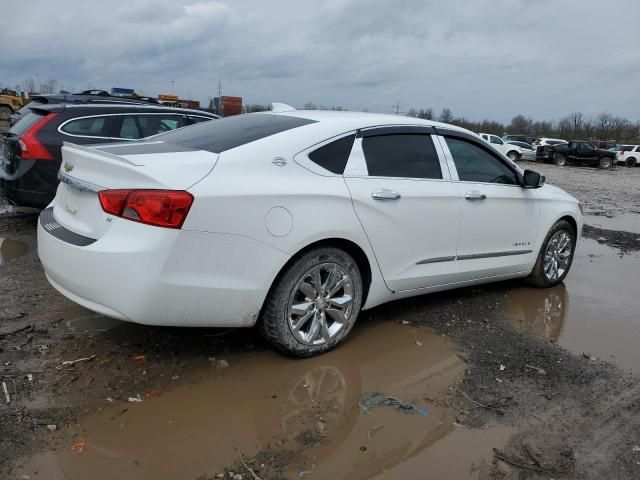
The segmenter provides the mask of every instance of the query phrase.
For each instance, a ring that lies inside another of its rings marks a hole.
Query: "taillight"
[[[105,190],[98,193],[100,204],[105,212],[115,216],[142,223],[161,227],[178,229],[182,227],[193,201],[193,197],[189,192],[169,190],[129,190],[119,189],[117,190]]]
[[[26,131],[20,136],[18,142],[21,148],[21,158],[25,159],[44,160],[52,160],[53,158],[51,154],[36,137],[36,134],[48,123],[56,118],[60,113],[49,113],[35,123]]]

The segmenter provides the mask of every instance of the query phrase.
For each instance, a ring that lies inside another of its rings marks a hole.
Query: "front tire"
[[[516,162],[520,160],[520,155],[518,152],[514,151],[510,151],[507,153],[507,157],[513,162]]]
[[[560,220],[553,225],[546,237],[543,243],[533,270],[527,278],[528,283],[537,287],[544,288],[552,287],[562,282],[568,273],[573,261],[576,243],[576,234],[575,230],[571,224],[565,220]]]
[[[609,157],[601,157],[599,160],[599,168],[604,169],[609,169],[612,165],[612,159]]]
[[[360,311],[363,293],[362,277],[357,264],[349,254],[337,248],[323,247],[305,253],[288,265],[275,281],[266,299],[259,323],[260,332],[272,346],[284,353],[299,357],[311,357],[325,352],[335,347],[347,336],[354,324]]]

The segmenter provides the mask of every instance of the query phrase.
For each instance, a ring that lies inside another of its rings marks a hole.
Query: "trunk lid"
[[[59,175],[61,180],[53,203],[53,214],[56,221],[66,228],[81,235],[96,239],[100,238],[108,230],[110,223],[107,218],[111,216],[103,211],[98,198],[98,191],[109,189],[157,189],[186,190],[209,174],[215,165],[218,155],[210,152],[191,149],[156,141],[154,142],[134,142],[123,144],[104,145],[92,148],[65,143],[62,148],[62,163]]]

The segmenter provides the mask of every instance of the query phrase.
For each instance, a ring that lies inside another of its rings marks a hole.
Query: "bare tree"
[[[450,123],[452,122],[454,118],[453,114],[449,108],[445,106],[442,110],[439,117],[438,116],[438,121],[445,123]]]

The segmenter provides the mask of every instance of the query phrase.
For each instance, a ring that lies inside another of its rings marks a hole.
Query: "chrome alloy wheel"
[[[544,257],[544,263],[543,267],[546,278],[551,281],[556,281],[563,276],[569,266],[572,253],[572,240],[570,234],[565,230],[557,230],[548,242]]]
[[[344,268],[335,263],[323,263],[312,268],[304,274],[293,290],[288,307],[288,324],[292,333],[297,340],[308,345],[321,345],[328,342],[353,321],[353,284],[351,276]]]

